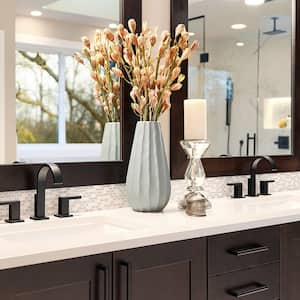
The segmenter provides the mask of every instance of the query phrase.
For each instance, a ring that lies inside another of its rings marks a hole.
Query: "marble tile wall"
[[[128,206],[126,194],[126,189],[124,184],[117,184],[113,185],[109,185],[52,189],[47,190],[46,195],[47,215],[53,215],[57,209],[57,200],[59,196],[74,196],[81,195],[83,199],[71,201],[70,208],[72,212],[76,213],[99,210],[119,208]],[[208,178],[205,183],[205,191],[208,198],[217,198],[231,195],[232,191],[232,187],[228,187],[226,183],[235,182],[244,182],[244,192],[246,192],[247,186],[247,180],[248,176],[230,176],[228,177],[220,177]],[[272,192],[276,192],[288,190],[300,190],[300,172],[293,172],[291,173],[282,173],[266,174],[258,176],[258,179],[273,179],[277,182],[270,187]],[[33,200],[35,191],[18,191],[14,192],[4,192],[0,193],[0,201],[17,200],[21,200],[22,217],[27,218],[32,214],[34,201]],[[176,180],[172,182],[172,190],[171,201],[179,201],[183,196],[185,192],[185,184],[184,180]],[[7,217],[7,207],[0,207],[0,219]]]

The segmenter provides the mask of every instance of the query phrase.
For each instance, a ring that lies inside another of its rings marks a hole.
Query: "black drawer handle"
[[[123,300],[130,300],[132,299],[131,294],[131,288],[132,284],[131,283],[132,270],[131,264],[125,262],[121,262],[119,265],[120,279],[120,299]]]
[[[258,283],[252,283],[252,284],[242,287],[234,289],[229,290],[228,293],[230,295],[235,297],[236,298],[241,298],[254,295],[260,293],[264,292],[269,290],[269,286]]]
[[[108,278],[108,268],[103,266],[98,266],[96,270],[96,294],[97,300],[107,300],[108,298],[108,294],[109,288],[108,283],[109,285]]]
[[[256,254],[269,251],[269,249],[267,246],[257,245],[252,245],[245,247],[241,248],[237,248],[228,250],[229,253],[236,256],[244,256],[249,255]]]

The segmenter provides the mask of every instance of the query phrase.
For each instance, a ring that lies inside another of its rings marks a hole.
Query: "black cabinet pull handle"
[[[96,270],[96,299],[99,300],[107,300],[108,298],[109,285],[108,278],[108,268],[103,266],[98,266]]]
[[[121,262],[119,266],[120,278],[120,300],[130,300],[132,299],[131,294],[131,278],[132,274],[131,269],[131,265],[127,263],[123,262]]]
[[[228,291],[228,294],[235,297],[236,298],[241,298],[253,295],[264,292],[269,290],[269,287],[266,285],[258,283],[254,283],[252,284],[247,285],[249,286],[239,287],[241,288],[232,289]]]
[[[269,249],[267,246],[257,245],[253,245],[249,246],[241,248],[237,248],[228,250],[229,253],[236,256],[244,256],[249,255],[256,254],[269,251]]]

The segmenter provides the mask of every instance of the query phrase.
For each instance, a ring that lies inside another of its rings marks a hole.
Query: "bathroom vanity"
[[[36,221],[26,219],[24,223],[0,224],[0,300],[232,300],[238,298],[249,300],[299,300],[300,290],[300,191],[275,194],[270,197],[235,199],[212,199],[213,208],[205,218],[191,218],[171,203],[162,214],[140,214],[127,208],[75,215],[71,218]],[[34,33],[27,28],[42,28],[44,21],[31,20],[26,14],[35,7],[26,6],[22,0],[20,6],[2,10],[7,17],[5,45],[1,45],[0,61],[8,61],[0,75],[0,86],[5,85],[5,93],[0,95],[0,101],[7,109],[0,110],[0,119],[21,121],[25,118],[47,130],[49,118],[44,117],[45,109],[38,109],[40,118],[34,119],[30,104],[23,103],[22,93],[17,93],[17,111],[14,103],[16,82],[13,73],[19,80],[20,91],[28,90],[26,77],[24,67],[30,65],[37,75],[49,77],[41,60],[59,60],[59,80],[59,105],[53,104],[58,110],[59,125],[50,123],[59,131],[54,143],[56,151],[49,149],[49,140],[23,140],[22,131],[16,136],[16,124],[9,122],[1,127],[6,130],[0,134],[0,192],[37,189],[37,177],[44,161],[56,161],[62,170],[64,187],[70,187],[120,183],[125,181],[136,119],[127,102],[131,89],[126,85],[122,85],[120,159],[110,161],[100,158],[100,136],[105,125],[99,115],[89,115],[94,102],[93,92],[89,105],[81,106],[82,118],[70,123],[65,116],[65,67],[78,46],[79,36],[71,38],[68,30],[53,18],[52,22],[59,33],[33,39]],[[232,66],[225,66],[222,90],[229,86],[228,98],[221,94],[219,102],[213,94],[210,103],[222,104],[219,121],[229,116],[232,94],[232,80],[235,80],[236,91],[247,91],[246,96],[235,93],[232,122],[233,130],[251,119],[253,125],[238,135],[232,130],[233,144],[229,143],[231,122],[222,121],[222,131],[217,129],[215,135],[211,134],[212,150],[218,146],[217,142],[223,138],[222,147],[203,160],[207,176],[215,176],[248,174],[253,154],[269,154],[273,156],[279,171],[300,171],[300,139],[295,137],[300,131],[299,78],[300,62],[298,58],[300,26],[298,21],[300,1],[265,1],[264,5],[281,16],[276,24],[287,33],[268,40],[275,43],[284,37],[287,52],[281,51],[279,47],[272,45],[271,50],[280,50],[269,63],[277,70],[270,69],[270,76],[280,76],[267,83],[267,87],[278,88],[274,94],[264,94],[258,88],[261,84],[256,76],[263,69],[256,61],[265,62],[258,56],[267,52],[260,46],[265,40],[259,40],[255,34],[251,54],[252,64],[246,56],[236,56],[241,53],[235,36],[230,45],[234,50],[229,56],[249,63],[250,73],[239,63],[244,74],[255,74],[252,80],[231,70]],[[179,143],[184,137],[183,100],[188,98],[188,84],[186,80],[182,90],[172,96],[170,143],[171,179],[182,179],[186,166],[186,158]],[[207,1],[170,0],[172,33],[179,23],[205,22],[203,16],[189,15],[189,2],[200,6]],[[121,15],[110,21],[126,23],[129,18],[135,18],[139,31],[142,24],[142,0],[123,0],[112,11]],[[259,113],[277,100],[287,102],[287,107],[282,116],[275,115],[276,122],[257,131],[257,124],[263,124]],[[95,131],[91,141],[85,146],[87,137],[75,142],[69,125],[76,125],[82,119],[84,124],[92,121]],[[275,130],[276,135],[267,143],[263,140],[259,142],[258,152],[242,149],[243,139],[249,140],[254,133],[262,139]],[[268,32],[271,18],[265,19],[263,10],[258,25],[262,32]],[[202,47],[196,62],[209,65],[209,53]],[[230,7],[232,1],[215,1],[215,6],[225,5],[234,16],[242,16]],[[37,210],[36,219],[44,219],[44,201],[38,201]],[[221,20],[212,17],[213,26],[206,25],[207,29],[223,26]],[[62,147],[65,151],[58,157],[46,156],[57,152],[61,144],[72,148]],[[286,65],[287,75],[281,75],[279,62]],[[211,38],[203,32],[199,32],[201,45],[205,45],[204,37]],[[212,58],[228,61],[227,57],[215,55],[210,49]],[[79,90],[73,90],[77,97],[68,99],[80,103]],[[44,179],[45,187],[55,187],[49,178]],[[215,107],[208,119],[214,126]],[[243,21],[253,23],[253,15],[248,14]],[[283,118],[287,128],[275,128]],[[188,64],[181,68],[188,79]],[[216,9],[213,15],[222,11],[224,16],[231,17],[221,9]],[[57,92],[56,83],[53,89],[53,103]],[[244,106],[236,112],[238,105],[246,103],[251,108]],[[82,32],[72,23],[76,35]],[[256,115],[252,117],[247,114],[250,108]],[[16,58],[19,69],[16,73],[14,62]],[[96,155],[90,155],[87,149],[95,150]],[[286,83],[283,90],[277,82]],[[70,120],[79,115],[75,110]],[[63,22],[67,18],[57,12]],[[153,4],[153,15],[158,8]],[[69,66],[68,72],[77,73]],[[268,144],[272,151],[263,149]],[[28,163],[11,163],[15,161],[25,161]],[[247,84],[240,84],[239,80],[245,80]],[[276,8],[281,3],[285,9]],[[69,157],[78,152],[79,157]],[[199,78],[190,73],[191,79]],[[75,88],[81,85],[69,83]],[[17,29],[15,40],[14,23]],[[254,83],[250,92],[246,90]],[[198,10],[190,9],[195,15]],[[82,80],[83,87],[89,86]],[[32,22],[39,25],[28,26]],[[226,33],[223,27],[219,32]]]
[[[300,271],[300,206],[297,202],[297,192],[278,193],[274,196],[243,200],[229,199],[213,199],[213,209],[206,218],[191,218],[176,209],[176,205],[171,203],[163,214],[144,214],[136,213],[127,208],[87,214],[66,220],[51,220],[40,223],[39,228],[32,222],[10,225],[1,224],[0,231],[1,248],[0,253],[0,283],[1,299],[35,300],[39,299],[54,300],[142,300],[182,300],[189,299],[228,300],[237,298],[261,300],[298,300],[300,289],[298,282]]]

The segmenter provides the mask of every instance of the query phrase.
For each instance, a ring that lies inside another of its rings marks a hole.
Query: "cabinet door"
[[[299,300],[300,294],[300,286],[299,282],[300,274],[300,222],[295,223],[287,224],[281,227],[281,300]]]
[[[204,300],[207,298],[206,253],[206,239],[198,239],[173,243],[157,245],[118,252],[114,253],[114,300]]]
[[[31,266],[8,270],[0,271],[0,299],[11,300],[103,300],[111,300],[111,290],[112,254],[99,255],[44,264]]]

